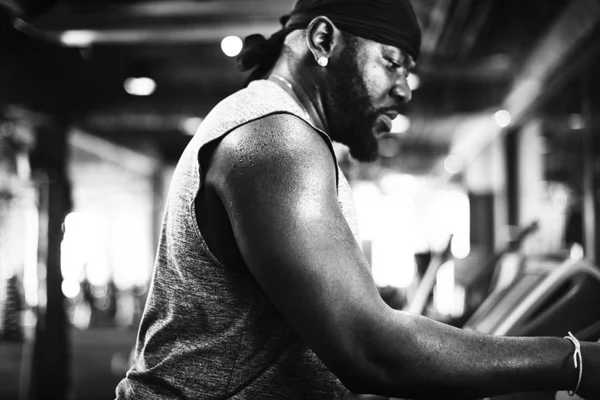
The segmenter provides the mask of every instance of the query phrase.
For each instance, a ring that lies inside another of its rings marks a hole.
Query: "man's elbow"
[[[350,391],[356,394],[366,394],[395,397],[412,398],[417,393],[422,385],[411,377],[403,374],[399,374],[392,378],[385,371],[377,372],[372,370],[352,375],[338,376],[343,385]]]
[[[403,365],[403,360],[392,357],[389,351],[386,353],[372,344],[370,344],[367,348],[363,348],[360,354],[354,353],[354,359],[350,362],[346,362],[343,366],[339,366],[334,371],[338,378],[347,389],[356,394],[373,394],[386,396],[399,397],[404,394],[413,393],[421,386],[418,376],[414,368],[408,368]]]
[[[372,335],[369,340],[365,340],[353,349],[350,362],[346,357],[347,362],[335,371],[341,382],[351,391],[358,394],[375,394],[394,397],[407,397],[407,395],[413,395],[424,389],[428,384],[422,373],[419,363],[414,361],[415,353],[402,357],[402,352],[409,348],[414,348],[408,343],[417,343],[416,339],[405,337],[401,340],[404,344],[400,350],[398,346],[398,337],[387,339],[383,338],[375,339],[379,335]]]
[[[328,367],[336,376],[347,389],[356,394],[376,394],[375,390],[382,387],[383,381],[380,377],[380,366],[373,362],[367,355],[372,351],[369,345],[365,346],[358,341],[352,341],[347,338],[337,343],[337,346],[327,346],[329,351],[316,353],[323,359]]]
[[[345,371],[344,373],[335,372],[336,374],[344,386],[353,393],[358,394],[382,394],[384,385],[384,382],[374,377],[372,373],[361,368],[356,368],[356,370],[352,372]]]

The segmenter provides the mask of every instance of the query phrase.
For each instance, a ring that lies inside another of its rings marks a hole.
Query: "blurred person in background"
[[[573,361],[576,339],[493,337],[460,330],[424,317],[392,309],[381,299],[358,241],[349,185],[336,163],[332,140],[346,144],[355,159],[370,162],[378,157],[378,135],[389,132],[401,105],[412,98],[406,77],[419,56],[421,32],[409,0],[297,0],[291,14],[282,18],[282,29],[268,39],[257,35],[248,37],[238,61],[243,69],[251,70],[249,86],[222,101],[207,116],[178,163],[171,186],[151,287],[141,323],[132,367],[116,389],[117,399],[326,399],[350,397],[350,392],[414,398],[484,397],[518,391],[576,389],[583,397],[600,398],[600,344],[580,343],[584,367],[581,382]]]

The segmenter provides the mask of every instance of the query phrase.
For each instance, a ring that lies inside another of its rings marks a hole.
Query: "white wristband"
[[[583,370],[583,363],[580,343],[576,337],[570,332],[568,332],[568,336],[565,336],[564,339],[568,339],[574,344],[575,348],[573,356],[574,363],[574,367],[578,370],[578,378],[576,387],[574,391],[568,391],[568,395],[573,396],[578,392],[582,380]]]

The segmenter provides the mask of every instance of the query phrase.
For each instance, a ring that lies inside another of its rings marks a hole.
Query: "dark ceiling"
[[[157,144],[168,160],[175,160],[189,138],[180,131],[180,122],[184,117],[202,116],[218,101],[242,86],[245,76],[236,70],[235,61],[224,55],[220,48],[220,40],[227,35],[242,36],[257,32],[269,34],[276,30],[278,18],[292,7],[292,0],[237,0],[191,1],[169,0],[141,1],[104,1],[80,0],[45,2],[0,0],[1,17],[0,28],[0,106],[15,104],[37,111],[59,114],[93,134],[123,143],[150,141]],[[458,129],[465,120],[488,110],[500,108],[532,54],[571,2],[564,0],[413,0],[424,34],[422,58],[416,70],[422,84],[405,110],[413,122],[408,134],[393,139],[399,145],[394,164],[406,172],[423,173],[430,171],[438,158],[447,154]],[[149,97],[132,97],[123,90],[123,81],[134,74],[153,77],[157,84],[157,91]],[[95,42],[82,48],[60,45],[60,34],[73,30],[95,31],[98,35]],[[13,18],[21,12],[20,20]]]

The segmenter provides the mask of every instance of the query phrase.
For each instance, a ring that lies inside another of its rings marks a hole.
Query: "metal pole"
[[[583,172],[583,228],[584,246],[586,257],[592,260],[596,260],[598,254],[596,226],[597,228],[596,213],[596,188],[594,172],[594,142],[592,122],[593,117],[592,110],[590,85],[591,79],[589,69],[582,73],[581,84],[582,112],[585,124],[582,134]]]
[[[70,353],[68,321],[64,305],[65,298],[62,292],[61,245],[63,236],[62,227],[66,215],[71,209],[70,188],[66,170],[67,158],[67,132],[64,124],[57,122],[38,128],[37,144],[32,155],[31,163],[36,175],[43,178],[43,182],[39,182],[41,191],[40,204],[40,243],[44,250],[40,260],[45,277],[40,283],[41,296],[46,298],[45,307],[39,307],[33,353],[33,360],[29,398],[35,400],[50,398],[69,399],[69,365]]]

